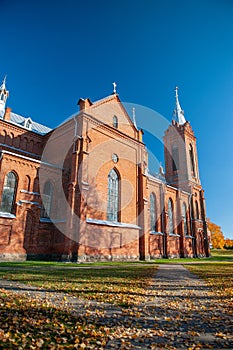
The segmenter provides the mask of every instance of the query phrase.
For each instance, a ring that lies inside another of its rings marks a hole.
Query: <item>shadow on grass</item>
[[[226,323],[221,319],[212,321],[212,311],[207,313],[206,310],[193,311],[179,310],[173,309],[168,306],[151,308],[146,306],[137,310],[141,313],[129,315],[123,312],[109,309],[107,313],[99,315],[95,312],[95,308],[86,310],[84,309],[79,309],[73,305],[73,311],[69,312],[63,309],[52,307],[45,307],[37,301],[38,306],[34,305],[25,298],[18,296],[11,300],[7,296],[1,297],[0,293],[1,302],[0,311],[1,329],[5,335],[9,334],[3,342],[3,335],[0,339],[0,349],[18,349],[23,343],[25,348],[29,348],[36,345],[38,341],[43,340],[43,349],[47,349],[53,343],[62,345],[62,349],[68,349],[70,345],[75,345],[78,338],[78,344],[88,342],[94,345],[95,349],[103,348],[103,340],[105,343],[105,348],[111,348],[111,344],[121,342],[121,336],[133,346],[138,346],[138,341],[143,347],[147,344],[164,344],[164,349],[168,346],[184,348],[184,342],[186,348],[195,344],[205,346],[210,343],[215,348],[231,347],[233,343],[226,339],[220,338],[216,338],[216,333],[226,332]],[[195,335],[202,332],[208,335],[208,339],[201,340],[200,336]],[[233,332],[232,324],[227,326],[227,332]],[[223,313],[222,318],[227,317]],[[120,328],[120,333],[116,330]]]

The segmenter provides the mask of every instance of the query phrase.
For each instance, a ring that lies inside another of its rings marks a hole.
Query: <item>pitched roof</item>
[[[52,129],[48,127],[34,121],[29,118],[26,118],[18,114],[14,113],[11,112],[10,117],[10,123],[12,123],[31,131],[39,134],[44,135],[51,131]],[[26,126],[25,127],[26,122],[29,119],[31,120],[31,126],[29,130]],[[0,116],[1,120],[3,117],[4,116]]]
[[[95,101],[93,103],[95,106],[101,104],[103,102],[105,102],[109,100],[115,100],[116,98],[120,101],[118,94],[113,94],[109,95],[105,97]]]
[[[116,94],[112,93],[112,94],[105,97],[96,101],[92,102],[91,108],[95,109],[97,107],[104,103],[108,102],[112,100],[116,100],[119,104],[119,105],[122,110],[124,114],[127,118],[130,124],[130,125],[134,126],[137,131],[138,131],[138,128],[137,128],[135,116],[133,117],[133,121],[126,109],[124,105],[120,99],[118,94]]]

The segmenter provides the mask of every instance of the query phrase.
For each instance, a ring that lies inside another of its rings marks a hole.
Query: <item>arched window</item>
[[[107,216],[107,220],[112,221],[119,221],[119,214],[118,216],[119,208],[119,177],[117,173],[113,168],[109,173],[108,176],[108,197]]]
[[[9,145],[12,146],[13,145],[14,135],[15,134],[11,133],[9,135]]]
[[[156,202],[156,198],[154,194],[152,192],[150,195],[150,225],[151,231],[155,231],[156,233],[157,229],[156,224],[157,219]]]
[[[42,197],[42,203],[41,214],[41,218],[49,218],[50,216],[52,203],[53,187],[52,185],[49,181],[45,183],[43,192]]]
[[[4,140],[3,144],[4,143],[7,143],[7,134],[6,130],[3,130]]]
[[[197,176],[195,174],[195,167],[194,158],[193,147],[190,143],[189,147],[190,163],[191,169],[191,173],[193,177]]]
[[[179,168],[179,152],[178,147],[177,145],[173,145],[172,148],[172,155],[173,167],[173,171],[177,171]]]
[[[182,213],[184,228],[184,235],[188,235],[187,222],[187,207],[185,203],[183,203],[182,209]]]
[[[113,127],[118,128],[118,120],[117,116],[113,116]]]
[[[32,140],[31,139],[29,145],[28,150],[29,152],[33,152],[34,145],[34,141]]]
[[[198,203],[196,200],[195,203],[196,215],[196,219],[199,219],[199,208]]]
[[[39,191],[39,179],[37,176],[34,180],[33,188],[33,192],[38,193]]]
[[[3,190],[2,194],[1,211],[9,213],[13,213],[14,212],[15,202],[15,198],[17,186],[17,178],[14,172],[9,172],[6,176],[4,182]]]
[[[25,184],[25,189],[28,191],[30,191],[30,187],[31,181],[30,176],[26,175]]]
[[[5,143],[6,137],[7,134],[5,130],[3,130],[2,132],[1,130],[0,139],[0,143]]]
[[[21,142],[21,146],[23,150],[26,150],[27,148],[28,139],[25,137],[24,137]]]
[[[168,204],[168,224],[169,234],[173,234],[174,232],[174,225],[173,210],[173,204],[171,199],[169,199]]]

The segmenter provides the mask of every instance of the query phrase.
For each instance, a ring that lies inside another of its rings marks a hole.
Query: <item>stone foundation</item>
[[[139,261],[139,256],[135,256],[113,255],[82,255],[78,256],[78,262],[98,262],[123,261]]]
[[[26,254],[22,254],[8,253],[1,253],[0,256],[0,262],[15,262],[26,261],[27,259],[27,258]]]

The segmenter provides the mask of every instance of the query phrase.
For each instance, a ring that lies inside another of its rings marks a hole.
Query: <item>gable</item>
[[[114,128],[114,117],[117,117],[118,125],[116,129],[133,138],[137,137],[138,132],[129,116],[119,98],[118,95],[110,95],[110,96],[96,102],[91,105],[85,112],[86,112],[92,115],[97,119],[106,124]]]

